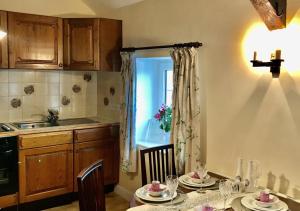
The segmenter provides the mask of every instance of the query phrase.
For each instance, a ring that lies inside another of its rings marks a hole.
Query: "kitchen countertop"
[[[2,137],[15,136],[22,135],[39,133],[50,132],[64,131],[73,130],[83,129],[92,128],[110,126],[117,125],[120,123],[116,122],[101,121],[97,118],[86,118],[97,122],[81,124],[75,124],[59,126],[45,127],[41,128],[23,129],[19,129],[15,127],[12,123],[4,123],[6,124],[14,130],[14,131],[5,132],[1,132],[0,134],[0,138]]]

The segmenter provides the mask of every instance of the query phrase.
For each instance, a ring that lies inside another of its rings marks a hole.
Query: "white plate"
[[[170,196],[168,191],[164,191],[161,196],[157,197],[155,197],[151,196],[147,190],[147,185],[136,190],[135,195],[139,198],[146,201],[153,202],[164,202],[169,201],[171,200],[171,196]],[[175,192],[173,196],[173,199],[176,198],[177,194],[177,192]]]
[[[278,203],[273,204],[272,206],[267,208],[261,207],[257,205],[255,200],[252,194],[247,196],[246,196],[241,199],[241,201],[242,205],[249,209],[257,211],[288,211],[288,207],[287,204],[279,200]]]
[[[193,182],[191,177],[188,175],[184,175],[180,177],[179,178],[179,182],[180,182],[185,185],[187,186],[200,188],[203,187],[208,187],[214,185],[216,182],[216,180],[212,178],[208,178],[208,179],[203,182],[205,183],[195,183]]]

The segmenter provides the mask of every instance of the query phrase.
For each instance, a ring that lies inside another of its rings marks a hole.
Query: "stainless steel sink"
[[[20,122],[18,123],[13,123],[14,126],[20,129],[30,129],[39,128],[48,127],[57,126],[55,125],[54,125],[48,122]]]
[[[99,122],[86,118],[75,118],[77,119],[72,119],[58,120],[57,123],[53,124],[45,121],[33,122],[21,122],[13,123],[11,124],[19,129],[28,129],[43,128],[47,127],[64,126],[73,125],[84,124],[97,123]]]

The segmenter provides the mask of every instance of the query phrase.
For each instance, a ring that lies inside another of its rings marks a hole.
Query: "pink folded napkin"
[[[152,181],[152,183],[149,189],[150,191],[157,192],[161,191],[160,184],[160,182],[158,181]]]
[[[198,173],[196,172],[195,171],[191,177],[196,179],[200,179],[200,177]]]
[[[203,206],[202,209],[202,211],[213,211],[213,207],[211,207],[207,205],[208,206]]]
[[[259,201],[264,202],[271,202],[272,201],[270,197],[270,194],[268,192],[262,191],[261,193],[260,191]]]

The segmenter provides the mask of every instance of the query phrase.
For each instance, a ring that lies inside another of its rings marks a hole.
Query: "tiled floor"
[[[115,193],[110,193],[106,195],[106,210],[109,211],[124,211],[128,209],[129,207],[129,202],[128,202],[124,199]],[[79,211],[79,208],[78,201],[76,201],[71,204],[59,207],[48,209],[44,211]]]

